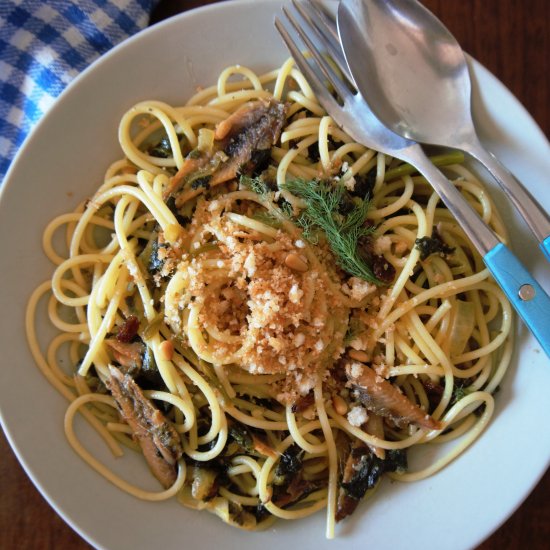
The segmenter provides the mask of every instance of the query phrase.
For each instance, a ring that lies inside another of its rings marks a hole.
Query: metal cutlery
[[[550,261],[550,218],[529,192],[479,141],[471,115],[471,81],[465,56],[459,44],[445,26],[427,9],[416,0],[342,0],[339,5],[337,18],[340,41],[351,75],[375,116],[392,131],[404,137],[421,143],[446,146],[464,151],[482,163],[489,171],[512,203],[520,213],[539,242],[542,250]]]
[[[275,25],[297,65],[305,76],[321,104],[327,112],[352,138],[368,147],[400,159],[414,166],[431,184],[443,202],[483,257],[485,263],[525,323],[530,329],[546,353],[550,356],[550,299],[543,289],[516,257],[496,236],[456,188],[430,161],[419,144],[392,132],[376,118],[363,98],[354,87],[353,80],[343,59],[340,44],[333,39],[334,29],[313,9],[293,0],[293,5],[302,17],[302,25],[289,10],[283,9],[287,22],[286,26],[280,19],[275,18]],[[346,77],[347,82],[338,74],[310,38],[312,33]],[[299,37],[310,53],[309,60],[302,52],[287,26]],[[327,79],[338,98],[337,100],[327,88]]]

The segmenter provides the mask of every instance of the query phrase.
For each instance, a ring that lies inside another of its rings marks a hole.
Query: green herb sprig
[[[281,197],[278,202],[273,202],[275,192],[261,176],[253,177],[242,175],[240,177],[240,185],[256,193],[261,199],[272,203],[273,208],[269,211],[259,213],[254,216],[257,220],[276,228],[281,228],[284,220],[289,220],[292,216],[292,206]]]
[[[239,181],[241,185],[249,189],[257,194],[261,197],[265,199],[271,191],[268,186],[266,181],[260,176],[256,177],[252,177],[244,175],[241,175]]]
[[[296,221],[304,230],[304,237],[310,240],[314,239],[314,231],[319,230],[324,232],[327,242],[336,258],[338,265],[349,274],[368,281],[379,284],[380,282],[373,273],[372,269],[361,255],[358,247],[360,239],[372,233],[373,228],[364,226],[366,215],[369,205],[368,200],[346,201],[347,191],[341,183],[335,183],[297,178],[286,182],[284,188],[305,202],[305,209],[301,212]],[[346,203],[346,214],[339,213],[343,210],[344,203]]]

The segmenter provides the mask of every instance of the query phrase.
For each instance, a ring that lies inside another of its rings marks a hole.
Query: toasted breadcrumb
[[[359,427],[363,425],[363,424],[367,422],[368,418],[367,412],[365,408],[361,406],[355,406],[347,413],[347,419],[350,424],[355,427]]]
[[[343,344],[349,315],[349,306],[341,304],[341,295],[334,292],[330,280],[337,281],[338,277],[329,263],[309,262],[307,271],[298,271],[286,265],[285,260],[289,254],[303,254],[303,241],[280,230],[275,238],[257,240],[245,238],[249,231],[223,215],[224,205],[222,200],[212,201],[201,200],[198,205],[189,229],[190,233],[197,232],[201,243],[215,234],[218,245],[211,250],[194,255],[183,255],[176,270],[183,273],[187,282],[183,304],[200,307],[199,324],[208,339],[215,338],[212,354],[222,364],[227,356],[237,354],[239,366],[252,374],[287,374],[279,383],[278,398],[284,402],[293,402],[298,396],[307,394],[315,384],[342,354],[345,348]],[[173,327],[172,321],[182,313],[172,311],[167,307],[167,322]],[[244,214],[254,214],[245,210]]]
[[[373,249],[375,254],[381,255],[385,252],[390,251],[392,242],[390,237],[386,235],[383,235],[374,240]]]

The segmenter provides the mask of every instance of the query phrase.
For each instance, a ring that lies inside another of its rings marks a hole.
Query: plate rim
[[[31,148],[34,137],[46,123],[44,122],[55,115],[58,106],[70,94],[102,63],[109,59],[120,50],[131,47],[134,41],[141,40],[147,35],[161,32],[164,26],[179,25],[179,21],[190,19],[200,12],[217,11],[221,8],[230,10],[234,6],[244,6],[258,4],[253,0],[231,0],[221,3],[214,3],[181,13],[171,18],[153,25],[124,41],[96,60],[73,80],[60,95],[51,109],[41,119],[24,141],[9,167],[0,190],[0,210],[4,208],[4,204],[7,200],[8,189],[15,186],[17,180],[12,176],[17,170],[18,164],[25,158],[27,149]],[[0,420],[8,441],[19,462],[35,486],[51,507],[86,541],[99,548],[104,548],[96,541],[94,536],[81,529],[77,522],[73,520],[68,512],[59,508],[55,501],[55,496],[43,488],[43,484],[37,479],[26,457],[22,455],[9,426],[2,404],[0,399]],[[500,93],[507,94],[524,116],[528,117],[532,125],[539,133],[542,139],[548,141],[543,131],[527,110],[505,85],[483,65],[471,58],[475,73],[480,72],[482,79],[492,79],[494,84],[500,88]],[[542,470],[529,486],[525,488],[523,497],[498,525],[494,525],[486,537],[499,528],[522,503],[544,475],[546,470]],[[279,5],[283,3],[279,0],[264,0],[265,4]],[[546,462],[546,469],[550,464],[550,454]]]

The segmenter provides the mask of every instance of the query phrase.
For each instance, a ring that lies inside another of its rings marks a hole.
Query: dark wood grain
[[[423,3],[441,19],[462,45],[463,49],[473,56],[502,81],[529,111],[548,137],[550,133],[550,80],[548,74],[550,67],[550,2],[546,0],[477,0],[459,1],[437,0],[423,0]]]
[[[550,0],[424,0],[425,4],[444,21],[466,50],[498,77],[518,98],[532,115],[546,134],[550,134],[550,95],[549,91],[550,51]],[[4,437],[0,433],[0,548],[4,550],[49,550],[68,549],[81,550],[90,548],[50,507],[34,487],[18,463]],[[541,550],[550,548],[550,470],[527,499],[508,521],[476,550],[511,550],[518,549]],[[154,22],[195,6],[213,3],[213,0],[162,0],[153,15]]]

